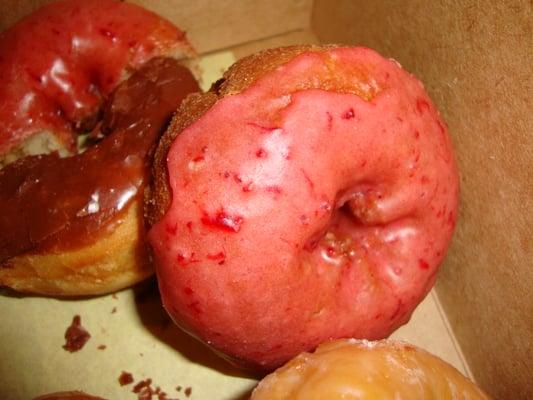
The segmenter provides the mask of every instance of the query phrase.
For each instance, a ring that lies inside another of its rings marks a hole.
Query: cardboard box
[[[260,0],[254,1],[206,0],[135,1],[168,18],[187,31],[191,41],[203,55],[204,84],[235,59],[265,47],[302,43],[340,43],[369,46],[396,60],[422,80],[449,125],[461,174],[461,209],[455,236],[435,289],[414,314],[413,320],[396,334],[439,355],[476,380],[481,387],[496,399],[533,399],[533,217],[533,164],[531,104],[532,5],[526,0],[487,2],[464,0],[460,2],[328,0]],[[149,377],[172,397],[184,398],[185,387],[192,387],[192,399],[245,399],[256,381],[241,375],[170,324],[151,285],[146,285],[111,296],[72,301],[5,295],[0,297],[2,324],[0,331],[0,397],[4,399],[25,399],[51,391],[78,389],[109,398],[135,398],[130,388],[118,386],[117,378],[122,371],[132,372],[137,381]],[[64,331],[76,313],[93,336],[84,350],[70,355],[61,349]],[[5,0],[0,3],[0,30],[47,1],[37,0]],[[135,293],[152,290],[145,301],[135,301]]]

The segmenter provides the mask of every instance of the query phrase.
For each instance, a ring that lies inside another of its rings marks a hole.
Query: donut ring
[[[68,67],[60,79],[65,85],[50,91],[54,81],[47,78],[54,74],[54,68],[41,70],[43,84],[25,88],[28,94],[8,101],[4,111],[28,96],[36,100],[27,106],[26,120],[19,115],[12,121],[1,120],[0,124],[14,131],[3,131],[4,146],[31,135],[38,136],[41,129],[56,129],[61,138],[74,138],[76,124],[92,113],[102,114],[93,134],[98,143],[80,154],[60,159],[57,153],[25,157],[4,167],[0,172],[0,284],[22,292],[61,296],[95,295],[118,290],[143,280],[154,272],[144,242],[143,193],[149,178],[149,169],[154,148],[172,115],[186,95],[200,89],[190,71],[173,59],[156,55],[189,47],[181,32],[166,21],[136,6],[108,0],[90,2],[63,1],[47,6],[25,20],[4,35],[4,40],[15,37],[24,42],[26,34],[63,29],[61,21],[84,27],[64,34],[74,42],[83,41],[94,55],[100,55],[98,70],[92,78],[105,83],[95,92],[87,74],[91,67],[82,65],[90,55],[86,52],[69,53],[67,43],[54,43],[44,58],[53,58]],[[0,46],[12,50],[12,71],[22,67],[21,77],[0,94],[5,95],[15,88],[22,89],[28,81],[24,62],[28,56],[0,41]],[[59,120],[49,119],[52,106],[71,111],[62,113]],[[120,68],[125,68],[130,76],[111,92],[112,84],[118,84]],[[111,43],[103,43],[100,31],[105,28],[113,31]],[[95,19],[85,24],[80,23],[91,15]],[[21,28],[30,26],[29,32],[21,33]],[[67,131],[61,131],[61,124],[69,125]],[[5,59],[0,69],[6,71]]]
[[[161,142],[155,159],[155,204],[149,241],[153,247],[160,290],[165,307],[177,324],[241,366],[266,370],[273,369],[299,353],[332,338],[348,337],[382,339],[408,320],[412,312],[432,287],[455,226],[458,198],[458,176],[447,129],[420,82],[393,62],[366,48],[304,46],[269,50],[237,62],[209,93],[187,98]]]
[[[254,390],[250,400],[296,400],[300,399],[313,400],[330,400],[352,398],[363,400],[379,399],[384,400],[402,399],[449,400],[485,400],[489,398],[474,384],[453,367],[437,357],[419,348],[399,341],[386,340],[375,342],[361,341],[350,339],[334,341],[320,345],[314,353],[302,353],[285,365],[263,379]]]
[[[44,6],[0,34],[0,78],[3,83],[0,88],[0,167],[26,155],[59,150],[65,155],[76,153],[76,131],[88,131],[94,126],[100,106],[121,80],[152,58],[165,55],[180,56],[193,54],[193,50],[185,38],[185,34],[166,20],[136,5],[115,0],[60,0]]]

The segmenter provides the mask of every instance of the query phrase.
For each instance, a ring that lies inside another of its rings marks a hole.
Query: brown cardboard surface
[[[158,386],[167,393],[169,399],[185,399],[183,388],[192,387],[191,400],[245,400],[257,382],[232,367],[198,342],[182,332],[172,324],[161,306],[154,282],[108,296],[79,300],[58,300],[49,298],[0,296],[0,313],[3,323],[0,329],[0,399],[5,400],[28,400],[45,393],[70,390],[80,390],[109,399],[138,399],[132,390],[135,383],[148,378],[152,379],[154,388]],[[439,311],[432,293],[417,309],[409,323],[394,333],[393,337],[418,345],[448,361],[463,373],[467,371],[446,328],[446,323]],[[70,353],[64,350],[64,334],[74,315],[80,315],[82,324],[92,336],[80,352]],[[134,385],[120,386],[118,379],[123,371],[131,373],[135,380]],[[183,389],[179,392],[175,389],[178,385]]]
[[[160,304],[156,286],[153,284],[123,291],[118,294],[82,300],[61,300],[33,297],[23,298],[0,296],[0,309],[3,325],[0,329],[0,399],[5,400],[29,400],[46,393],[61,391],[79,390],[111,400],[120,399],[133,400],[139,397],[131,391],[135,384],[147,378],[152,379],[153,387],[159,386],[171,399],[185,399],[184,389],[190,387],[192,391],[191,400],[213,399],[228,400],[245,400],[256,382],[240,373],[172,324]],[[65,343],[64,334],[74,315],[80,315],[82,326],[92,335],[81,351],[70,353],[61,348]],[[123,371],[131,373],[135,383],[121,387],[118,380]],[[183,388],[179,391],[175,389],[179,386]],[[102,344],[107,347],[99,349]]]
[[[232,46],[238,44],[309,27],[312,5],[312,0],[197,0],[193,1],[185,0],[132,0],[131,2],[139,4],[159,14],[164,16],[185,31],[195,48],[202,53]],[[52,0],[1,0],[0,5],[0,31],[12,24],[24,15],[28,14],[40,5],[50,2]]]
[[[134,0],[133,2],[144,6],[166,17],[187,31],[188,36],[197,50],[202,53],[224,48],[243,43],[308,27],[310,19],[312,6],[312,0],[248,0],[244,1],[232,0],[174,0],[170,2],[166,0]]]
[[[315,33],[308,29],[301,30],[295,31],[286,34],[269,37],[232,47],[231,49],[237,59],[241,58],[263,49],[302,44],[315,44],[319,43]]]
[[[449,124],[461,173],[461,205],[459,221],[453,244],[437,285],[437,292],[475,378],[485,390],[497,399],[529,399],[533,398],[533,258],[533,196],[532,85],[533,15],[531,1],[515,1],[483,2],[468,0],[457,2],[431,2],[419,0],[400,2],[388,0],[373,2],[348,0],[336,1],[316,0],[312,25],[321,41],[366,45],[396,59],[406,68],[421,78]]]

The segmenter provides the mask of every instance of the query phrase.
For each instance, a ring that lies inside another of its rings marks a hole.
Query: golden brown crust
[[[243,91],[247,88],[254,82],[269,72],[288,62],[297,56],[305,52],[321,52],[331,48],[331,46],[304,45],[300,46],[291,46],[264,50],[246,57],[233,64],[224,74],[220,84],[210,90],[215,90],[220,98],[229,95],[237,94]]]
[[[150,227],[161,218],[167,210],[171,200],[166,161],[166,157],[170,147],[176,136],[184,129],[195,121],[217,102],[217,96],[213,93],[209,92],[204,94],[194,94],[190,95],[184,100],[165,133],[160,140],[154,158],[152,169],[152,184],[145,191],[145,219]]]
[[[307,52],[324,53],[337,46],[333,45],[302,45],[263,50],[258,53],[245,57],[234,64],[223,74],[223,78],[216,82],[207,93],[191,95],[184,101],[175,115],[168,129],[162,138],[157,149],[153,166],[153,184],[147,197],[147,220],[150,226],[158,221],[166,212],[170,204],[171,199],[166,162],[166,156],[173,141],[178,134],[198,119],[206,112],[219,100],[226,96],[239,94],[260,78],[293,59],[297,56]],[[308,82],[304,81],[298,82],[294,90],[301,90],[312,87],[318,87],[325,90],[331,90],[354,93],[365,97],[363,90],[358,88],[356,81],[340,82],[338,77],[342,76],[335,71],[336,66],[329,69],[329,75],[326,79],[322,76],[320,81]],[[326,64],[330,64],[330,61],[326,60]]]
[[[140,209],[142,205],[140,200],[136,200],[129,207],[122,218],[122,223],[108,235],[104,235],[96,242],[76,250],[63,251],[59,253],[33,254],[26,254],[14,257],[0,265],[0,285],[7,286],[19,292],[34,293],[55,296],[78,296],[104,294],[119,290],[139,282],[150,276],[153,272],[144,240],[144,229]]]

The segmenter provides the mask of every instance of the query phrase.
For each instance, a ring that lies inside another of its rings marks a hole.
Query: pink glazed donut
[[[0,168],[24,156],[58,150],[66,154],[76,153],[76,138],[79,131],[90,130],[96,124],[101,106],[118,84],[152,58],[160,56],[176,56],[193,53],[192,49],[183,32],[168,21],[136,5],[114,0],[58,0],[45,5],[23,19],[9,29],[0,33],[0,128]]]
[[[238,365],[259,370],[272,370],[301,352],[311,350],[328,339],[348,337],[382,339],[409,320],[411,313],[432,287],[454,230],[458,203],[458,175],[447,128],[420,82],[394,61],[386,59],[370,49],[329,46],[300,46],[265,51],[237,62],[208,93],[187,98],[159,146],[154,167],[155,182],[149,239],[154,251],[161,293],[166,308],[177,324]]]

